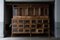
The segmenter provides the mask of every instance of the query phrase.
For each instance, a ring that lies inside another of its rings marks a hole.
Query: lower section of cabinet
[[[50,27],[49,20],[48,16],[35,16],[37,17],[29,16],[16,16],[12,18],[12,35],[15,34],[31,34],[29,35],[34,34],[42,34],[46,33],[49,34],[50,32]]]

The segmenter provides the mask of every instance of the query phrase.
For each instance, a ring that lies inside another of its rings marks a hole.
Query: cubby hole
[[[19,29],[19,32],[23,32],[23,29]]]
[[[30,32],[30,30],[28,29],[26,29],[25,32]]]
[[[25,20],[24,22],[25,24],[29,24],[31,22],[29,20]]]
[[[37,21],[40,25],[42,22],[42,20],[37,20]]]
[[[48,28],[49,25],[48,24],[44,24],[44,28]]]
[[[13,27],[17,27],[17,25],[13,24]]]
[[[23,25],[19,25],[20,28],[23,28]]]
[[[31,25],[31,28],[36,28],[36,25]]]
[[[44,29],[44,33],[47,33],[48,31],[48,29]]]
[[[43,24],[37,24],[37,28],[43,28]]]
[[[24,23],[24,20],[19,20],[19,23]]]
[[[43,20],[43,23],[48,23],[48,20]]]
[[[14,32],[18,32],[17,28],[13,28],[12,31]]]
[[[32,24],[36,24],[36,20],[32,20]]]
[[[31,32],[36,32],[36,29],[31,29]]]
[[[17,23],[17,20],[14,20],[11,22],[16,23]]]
[[[24,28],[30,28],[30,26],[29,25],[25,25]]]
[[[42,32],[42,30],[38,30],[38,32]]]

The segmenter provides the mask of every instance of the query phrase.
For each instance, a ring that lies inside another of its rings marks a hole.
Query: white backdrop
[[[4,0],[0,0],[0,37],[3,37],[3,27],[4,25],[3,26],[4,20],[3,22],[4,18]]]

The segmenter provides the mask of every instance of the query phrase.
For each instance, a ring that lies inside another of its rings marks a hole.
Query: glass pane
[[[18,10],[18,8],[14,8],[13,11],[13,16],[17,16]]]
[[[39,14],[39,8],[35,8],[35,15],[38,16]]]
[[[44,16],[44,8],[41,8],[41,14],[39,15]]]
[[[32,16],[33,14],[33,8],[28,8],[28,16]]]
[[[19,15],[22,16],[22,8],[20,8],[20,10],[18,11],[20,11]]]
[[[45,14],[47,17],[48,13],[48,8],[45,8]]]

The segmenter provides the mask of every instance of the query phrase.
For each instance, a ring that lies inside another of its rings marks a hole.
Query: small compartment
[[[23,25],[19,25],[20,28],[23,28]]]
[[[18,32],[18,29],[16,28],[12,28],[13,33],[14,32]]]
[[[24,28],[30,28],[30,26],[29,25],[25,25]]]
[[[25,24],[29,24],[31,22],[29,20],[25,20],[24,22]]]
[[[24,20],[19,20],[19,23],[24,23]]]
[[[37,24],[37,28],[43,28],[43,24]]]
[[[37,32],[42,33],[43,33],[43,29],[37,29]]]
[[[38,32],[42,32],[42,30],[38,30]]]
[[[36,28],[36,25],[31,25],[31,28]]]
[[[30,30],[29,29],[25,29],[25,32],[30,32]]]
[[[15,24],[11,25],[14,27],[17,27],[17,25]]]
[[[48,23],[48,20],[43,20],[43,23]]]
[[[36,24],[36,20],[32,20],[32,24]]]
[[[48,29],[44,29],[44,32],[47,33],[48,31]]]
[[[19,29],[19,32],[23,32],[23,29]]]
[[[12,23],[17,23],[17,20],[13,20]]]
[[[37,21],[40,25],[42,22],[42,20],[37,20]]]
[[[31,32],[36,32],[36,29],[31,29]]]
[[[48,24],[44,24],[44,28],[48,28],[49,25]]]

